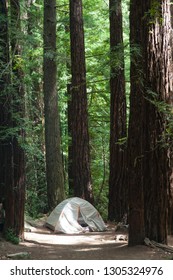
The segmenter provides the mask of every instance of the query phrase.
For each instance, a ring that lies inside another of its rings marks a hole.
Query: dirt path
[[[115,232],[111,227],[107,232],[97,233],[89,233],[73,235],[59,234],[54,234],[46,228],[38,228],[31,232],[25,232],[25,241],[20,243],[19,245],[15,245],[5,241],[0,237],[0,259],[6,259],[7,254],[22,252],[28,252],[30,256],[30,259],[45,260],[115,260],[148,260],[171,259],[173,255],[169,254],[162,250],[157,248],[151,248],[146,246],[142,246],[128,247],[127,241],[122,241],[118,239],[122,235],[121,232]],[[169,237],[169,245],[173,245],[173,237]],[[115,234],[117,238],[115,241]]]

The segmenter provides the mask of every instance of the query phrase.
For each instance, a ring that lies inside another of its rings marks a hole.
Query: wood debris
[[[149,246],[153,248],[157,248],[156,247],[168,252],[173,254],[173,246],[169,246],[164,244],[158,243],[154,241],[149,239],[150,238],[145,238],[144,241],[145,245]]]

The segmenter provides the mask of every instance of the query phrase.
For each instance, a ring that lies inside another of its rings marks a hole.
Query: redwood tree
[[[167,243],[167,221],[169,178],[170,173],[169,160],[169,150],[166,137],[167,117],[166,111],[163,109],[170,101],[172,89],[172,70],[171,33],[170,0],[155,2],[157,1],[139,1],[133,0],[131,3],[131,37],[131,51],[132,55],[131,72],[131,96],[128,149],[128,157],[129,163],[128,167],[129,191],[129,245],[134,245],[142,243],[145,236],[158,242]]]
[[[3,89],[1,93],[1,113],[0,124],[2,128],[1,141],[0,139],[1,151],[1,165],[3,174],[0,175],[1,184],[1,188],[3,188],[3,194],[5,201],[5,231],[12,230],[15,235],[23,239],[24,225],[24,215],[25,193],[25,168],[24,151],[21,145],[24,139],[23,121],[22,119],[24,115],[24,107],[22,101],[24,99],[23,82],[23,74],[21,66],[19,62],[20,60],[21,50],[18,36],[21,30],[20,25],[20,4],[18,0],[10,0],[10,8],[11,14],[8,14],[7,1],[1,1],[1,12],[4,12],[2,25],[0,25],[2,29],[0,45],[2,44],[1,52],[3,56],[3,60],[1,66],[4,67],[3,72],[3,82],[1,86],[3,85]],[[10,45],[11,55],[9,55],[9,41]],[[10,18],[10,23],[6,20]],[[9,32],[8,25],[10,28],[11,32]],[[11,60],[9,64],[9,56]],[[13,67],[9,67],[10,64]]]
[[[32,129],[27,130],[27,136],[30,140],[29,142],[32,147],[34,151],[27,156],[27,176],[27,189],[28,193],[35,192],[38,200],[42,202],[37,204],[38,208],[37,208],[40,213],[45,212],[47,208],[46,181],[46,177],[45,154],[45,141],[43,120],[44,112],[44,106],[43,95],[42,82],[41,78],[43,74],[42,63],[42,58],[40,55],[38,58],[38,50],[42,48],[42,42],[37,37],[37,31],[36,26],[40,26],[40,22],[42,18],[42,14],[43,10],[38,8],[34,6],[35,0],[27,0],[27,43],[27,51],[26,56],[29,57],[27,64],[27,78],[30,77],[26,85],[26,116],[32,124]],[[31,199],[34,197],[31,195],[27,197],[27,204],[32,213],[33,208],[35,211],[35,207],[29,207],[36,203],[36,201]],[[33,182],[33,177],[34,179],[34,185]]]
[[[128,133],[128,149],[127,153],[128,159],[128,186],[129,190],[128,194],[129,210],[129,245],[143,244],[144,239],[145,235],[144,220],[144,204],[143,187],[142,160],[143,153],[142,148],[142,121],[143,117],[142,114],[143,90],[141,82],[142,77],[141,76],[142,72],[143,58],[141,52],[141,18],[143,15],[142,6],[143,8],[142,0],[132,0],[130,4],[130,37],[131,59],[131,66],[130,79],[131,83],[130,102],[130,111]]]
[[[148,48],[145,48],[145,56],[146,66],[145,70],[146,74],[146,98],[144,101],[144,112],[143,114],[145,118],[144,127],[144,133],[147,137],[143,137],[145,154],[144,167],[144,176],[145,212],[145,228],[146,236],[161,243],[167,243],[167,222],[168,200],[168,193],[170,185],[169,175],[170,177],[170,150],[166,139],[167,121],[166,104],[171,103],[173,84],[172,75],[173,71],[172,38],[171,7],[171,0],[163,0],[156,3],[148,1],[148,6],[145,7],[148,9],[148,14],[146,17],[145,26],[148,26],[143,45],[145,44]],[[162,108],[161,104],[165,106],[165,109]],[[150,12],[154,10],[154,15]]]
[[[74,196],[82,197],[91,202],[93,202],[93,196],[91,183],[90,162],[89,136],[88,129],[87,102],[86,77],[85,55],[84,36],[83,20],[82,9],[82,0],[70,0],[70,30],[71,52],[71,72],[72,76],[71,80],[69,110],[69,125],[71,133],[71,138],[69,160],[69,186],[72,191]]]
[[[53,208],[64,199],[64,179],[62,159],[60,144],[60,132],[59,113],[58,109],[57,86],[56,82],[57,76],[56,49],[56,0],[44,0],[44,51],[43,72],[44,70],[43,79],[44,102],[45,118],[45,132],[46,154],[46,165],[47,187],[47,191],[49,208],[52,209]]]
[[[124,65],[124,53],[123,40],[122,19],[121,0],[109,0],[110,22],[110,66],[111,64],[110,79],[111,102],[110,115],[110,163],[109,186],[109,197],[108,216],[109,220],[120,221],[125,213],[127,212],[126,203],[126,193],[127,187],[125,183],[125,148],[123,143],[122,145],[122,139],[124,142],[126,135],[126,105],[125,88]]]
[[[0,93],[1,91],[0,100],[0,124],[1,128],[0,141],[0,196],[1,200],[5,198],[5,173],[6,167],[5,169],[6,147],[6,139],[2,139],[6,127],[8,122],[7,120],[9,104],[5,106],[5,101],[8,100],[6,94],[9,83],[9,72],[4,70],[6,69],[9,62],[9,50],[8,29],[8,14],[7,1],[5,0],[0,2],[0,74]]]

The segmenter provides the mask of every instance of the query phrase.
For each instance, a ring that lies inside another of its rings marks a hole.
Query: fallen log
[[[12,260],[17,260],[30,259],[30,253],[26,252],[20,252],[12,254],[7,254],[7,258],[14,259]]]
[[[149,246],[153,248],[157,248],[156,247],[161,249],[170,253],[173,253],[173,247],[171,246],[166,245],[164,244],[158,243],[154,241],[149,239],[150,238],[145,238],[144,241],[145,245]]]

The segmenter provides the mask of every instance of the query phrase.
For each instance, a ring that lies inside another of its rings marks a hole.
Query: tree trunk
[[[160,243],[167,243],[167,222],[168,200],[168,195],[170,183],[170,161],[169,157],[171,154],[169,150],[166,136],[167,124],[167,116],[161,106],[161,102],[165,106],[171,102],[173,87],[173,82],[172,78],[173,68],[172,64],[173,60],[172,53],[172,36],[171,13],[170,8],[171,4],[169,0],[165,0],[158,3],[156,7],[157,11],[152,24],[148,24],[149,20],[150,19],[146,18],[148,26],[148,30],[145,43],[147,47],[146,52],[146,71],[147,87],[146,96],[149,101],[145,101],[144,110],[145,119],[146,119],[144,131],[148,131],[148,136],[144,140],[144,147],[146,155],[144,164],[145,166],[144,174],[145,199],[145,224],[146,236]],[[152,2],[150,7],[152,9]]]
[[[124,49],[123,42],[122,19],[121,0],[110,0],[109,4],[110,16],[110,63],[111,67],[110,78],[111,103],[110,114],[110,163],[109,186],[109,195],[108,218],[110,220],[121,221],[124,214],[127,213],[127,207],[126,200],[127,202],[126,191],[127,187],[125,183],[125,144],[121,142],[125,141],[126,133],[126,105],[125,88],[124,65]]]
[[[143,179],[142,168],[142,159],[143,155],[142,150],[142,112],[143,92],[141,80],[142,78],[140,74],[143,73],[142,67],[143,61],[141,51],[141,22],[142,4],[142,0],[132,0],[130,7],[130,41],[131,55],[130,78],[131,83],[130,102],[130,111],[128,133],[128,186],[129,190],[128,194],[129,208],[129,215],[128,219],[129,223],[129,246],[133,245],[142,244],[144,240],[145,235],[144,222],[144,205],[143,188],[143,184],[142,177]]]
[[[21,51],[19,41],[17,35],[20,31],[20,5],[18,0],[10,0],[11,16],[11,46],[12,68],[10,84],[10,90],[8,87],[6,88],[7,100],[6,114],[7,118],[5,123],[6,127],[6,135],[4,149],[4,172],[5,194],[5,230],[12,229],[15,235],[22,239],[23,239],[24,227],[24,216],[25,194],[25,166],[24,151],[21,145],[23,143],[24,137],[23,125],[24,109],[23,98],[24,100],[23,79],[23,73],[21,68],[18,62],[21,54]]]
[[[169,153],[168,151],[169,161],[170,170],[169,179],[170,184],[169,189],[169,199],[168,204],[169,202],[168,213],[168,234],[173,235],[173,151],[172,136],[172,132],[169,136],[170,148]],[[171,52],[173,42],[172,38],[171,33],[173,29],[173,7],[171,4],[170,7],[170,16],[168,28],[171,27],[170,29],[166,29],[170,31],[169,36],[170,36],[169,39],[171,48],[169,48],[169,60],[170,64],[168,65],[171,65],[171,58],[173,62],[173,56]],[[168,102],[172,108],[173,104],[173,97],[172,95],[173,91],[173,87],[171,82],[172,80],[171,78],[170,85],[170,93]],[[172,109],[170,108],[171,109],[170,120],[172,119]],[[171,75],[171,72],[169,72],[169,75]],[[172,128],[172,125],[171,126]]]
[[[72,191],[73,189],[73,195],[76,196],[82,197],[91,202],[93,202],[93,196],[91,183],[90,164],[90,159],[89,138],[88,127],[87,104],[86,79],[85,57],[84,38],[83,22],[82,13],[82,0],[70,0],[70,27],[71,49],[71,70],[72,74],[71,89],[71,97],[69,111],[69,122],[71,133],[71,145],[70,152],[71,158],[69,158],[70,170],[69,186]]]
[[[5,174],[6,170],[5,166],[6,150],[6,139],[2,139],[5,133],[6,126],[8,125],[8,116],[9,102],[7,102],[7,89],[9,84],[10,78],[9,72],[5,70],[8,69],[7,66],[9,62],[9,48],[8,27],[8,15],[7,0],[5,0],[0,2],[0,71],[1,75],[0,82],[0,91],[1,95],[0,100],[0,124],[1,128],[0,135],[0,197],[2,202],[5,198]]]
[[[170,46],[172,44],[171,35],[172,31],[170,13],[170,0],[158,2],[144,1],[139,2],[134,0],[131,4],[131,53],[137,50],[138,45],[138,60],[132,55],[131,82],[131,98],[129,132],[129,141],[128,145],[129,155],[129,222],[130,226],[129,231],[129,245],[134,245],[142,243],[144,235],[150,239],[160,243],[167,243],[167,217],[168,205],[169,179],[170,173],[168,140],[166,136],[167,119],[166,108],[166,103],[170,102],[172,91],[172,54]],[[141,216],[141,221],[138,220]]]
[[[43,86],[44,96],[45,122],[45,132],[46,154],[46,164],[47,186],[47,191],[49,208],[52,209],[53,208],[64,199],[64,180],[62,158],[60,147],[60,128],[59,119],[58,104],[56,82],[57,69],[56,56],[56,0],[45,0],[44,3],[44,60],[43,64],[44,78],[43,76],[44,82]]]
[[[41,60],[41,56],[38,60],[38,49],[42,47],[41,45],[42,43],[35,39],[36,33],[35,26],[39,25],[42,17],[42,13],[37,12],[37,18],[34,4],[35,0],[27,0],[27,27],[28,41],[27,50],[29,54],[29,58],[28,75],[33,78],[27,83],[26,108],[26,117],[30,120],[30,124],[32,124],[31,129],[29,129],[27,136],[30,140],[29,141],[34,151],[27,154],[27,176],[28,180],[27,183],[28,193],[35,192],[38,200],[42,201],[38,205],[38,209],[39,213],[47,212],[48,209],[46,191],[47,184],[46,181],[46,171],[45,148],[45,134],[43,121],[44,111],[43,91],[41,77],[43,73],[42,65]],[[30,204],[30,201],[27,202]],[[35,151],[37,148],[37,152]],[[33,202],[35,203],[35,199]]]

